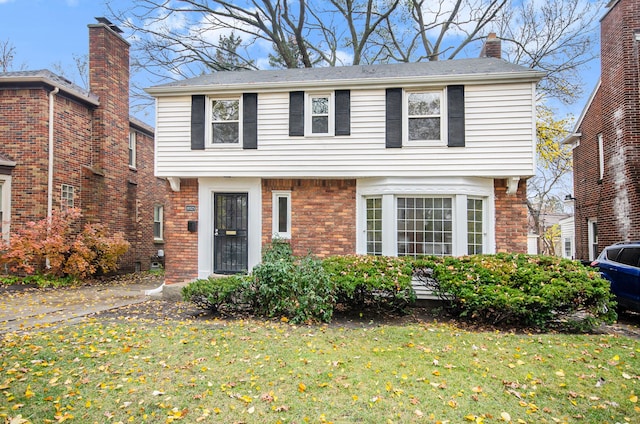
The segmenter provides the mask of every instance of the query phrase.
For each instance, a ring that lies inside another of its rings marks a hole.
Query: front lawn
[[[63,326],[48,332],[2,335],[0,355],[0,420],[11,423],[75,422],[80,423],[174,422],[271,423],[462,423],[466,422],[561,423],[640,423],[640,340],[610,335],[521,335],[499,332],[470,333],[448,324],[437,323],[367,326],[295,326],[284,322],[244,320],[181,321],[93,320],[83,324]]]

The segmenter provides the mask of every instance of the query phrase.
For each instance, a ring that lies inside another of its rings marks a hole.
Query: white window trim
[[[221,96],[223,97],[213,96],[207,97],[207,101],[205,105],[206,122],[205,131],[205,139],[206,141],[205,145],[207,149],[236,149],[241,150],[243,146],[243,98],[242,94],[237,96]],[[213,143],[212,136],[212,126],[213,122],[212,117],[212,105],[213,101],[223,101],[226,100],[239,101],[238,124],[238,143]]]
[[[591,261],[596,260],[597,256],[593,249],[594,245],[598,244],[598,236],[594,230],[593,226],[598,223],[597,218],[590,218],[587,220],[588,230],[588,259]]]
[[[137,168],[137,132],[133,130],[130,130],[129,137],[129,149],[128,147],[129,155],[129,166],[132,170]]]
[[[164,239],[164,207],[165,206],[156,204],[153,209],[153,222],[154,226],[153,230],[154,241],[163,241]],[[155,218],[156,216],[156,211],[159,207],[160,213],[159,221],[160,225],[160,237],[156,237],[155,232],[155,223],[158,222]]]
[[[366,197],[382,196],[382,211],[383,217],[382,232],[382,254],[386,256],[397,256],[397,206],[396,197],[446,197],[453,198],[453,256],[464,256],[468,253],[466,221],[467,217],[467,197],[483,200],[483,229],[484,233],[483,244],[483,252],[488,254],[495,253],[495,199],[492,179],[456,177],[452,178],[382,178],[358,180],[357,187],[357,254],[366,254],[367,250],[366,241]]]
[[[604,148],[603,136],[601,132],[600,134],[597,135],[598,148],[599,170],[599,180],[603,180],[605,167]]]
[[[11,176],[7,175],[0,175],[0,185],[2,185],[2,190],[0,194],[2,195],[1,203],[2,205],[3,218],[2,232],[0,235],[0,239],[9,240],[10,229],[11,221]]]
[[[447,142],[446,137],[446,122],[447,98],[445,89],[415,88],[416,89],[404,90],[403,97],[403,146],[409,146],[428,147],[432,146],[437,147],[446,146]],[[440,93],[440,140],[409,140],[409,110],[408,106],[409,102],[409,95],[415,93]]]
[[[334,136],[335,132],[335,101],[333,92],[305,92],[305,112],[304,116],[305,122],[305,137],[327,137]],[[328,126],[328,133],[312,133],[312,99],[317,97],[328,97],[329,101]]]
[[[291,191],[272,191],[272,237],[279,237],[285,239],[291,239],[291,212],[292,208],[291,203]],[[278,198],[287,198],[287,232],[280,232],[278,227],[279,207],[279,203]]]

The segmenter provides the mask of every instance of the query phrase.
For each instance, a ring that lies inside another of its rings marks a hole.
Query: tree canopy
[[[547,72],[547,77],[540,85],[540,95],[571,103],[580,92],[580,69],[593,58],[594,29],[600,9],[590,0],[509,1],[503,0],[313,0],[135,0],[127,10],[111,10],[114,20],[131,32],[135,59],[133,65],[164,80],[180,79],[228,69],[258,69],[281,67],[288,68],[445,60],[479,55],[483,39],[492,31],[502,39],[505,59],[523,66]]]

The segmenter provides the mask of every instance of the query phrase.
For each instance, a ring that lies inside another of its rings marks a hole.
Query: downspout
[[[59,91],[59,87],[55,87],[49,94],[49,133],[48,137],[49,145],[48,176],[48,186],[47,209],[47,218],[50,225],[51,224],[53,204],[53,184],[54,162],[54,97]]]

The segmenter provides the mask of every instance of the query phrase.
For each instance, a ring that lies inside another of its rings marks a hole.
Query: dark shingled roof
[[[180,81],[154,86],[149,91],[157,89],[197,87],[201,86],[244,85],[250,84],[261,85],[289,83],[293,84],[315,82],[349,80],[391,80],[400,78],[450,76],[505,74],[521,75],[528,74],[532,78],[540,78],[543,74],[539,72],[495,58],[474,58],[440,61],[353,66],[308,68],[273,70],[218,72]]]
[[[39,70],[18,71],[10,72],[0,72],[0,85],[7,83],[16,84],[24,84],[39,81],[60,89],[75,96],[95,104],[99,102],[98,96],[66,79],[46,69]]]

